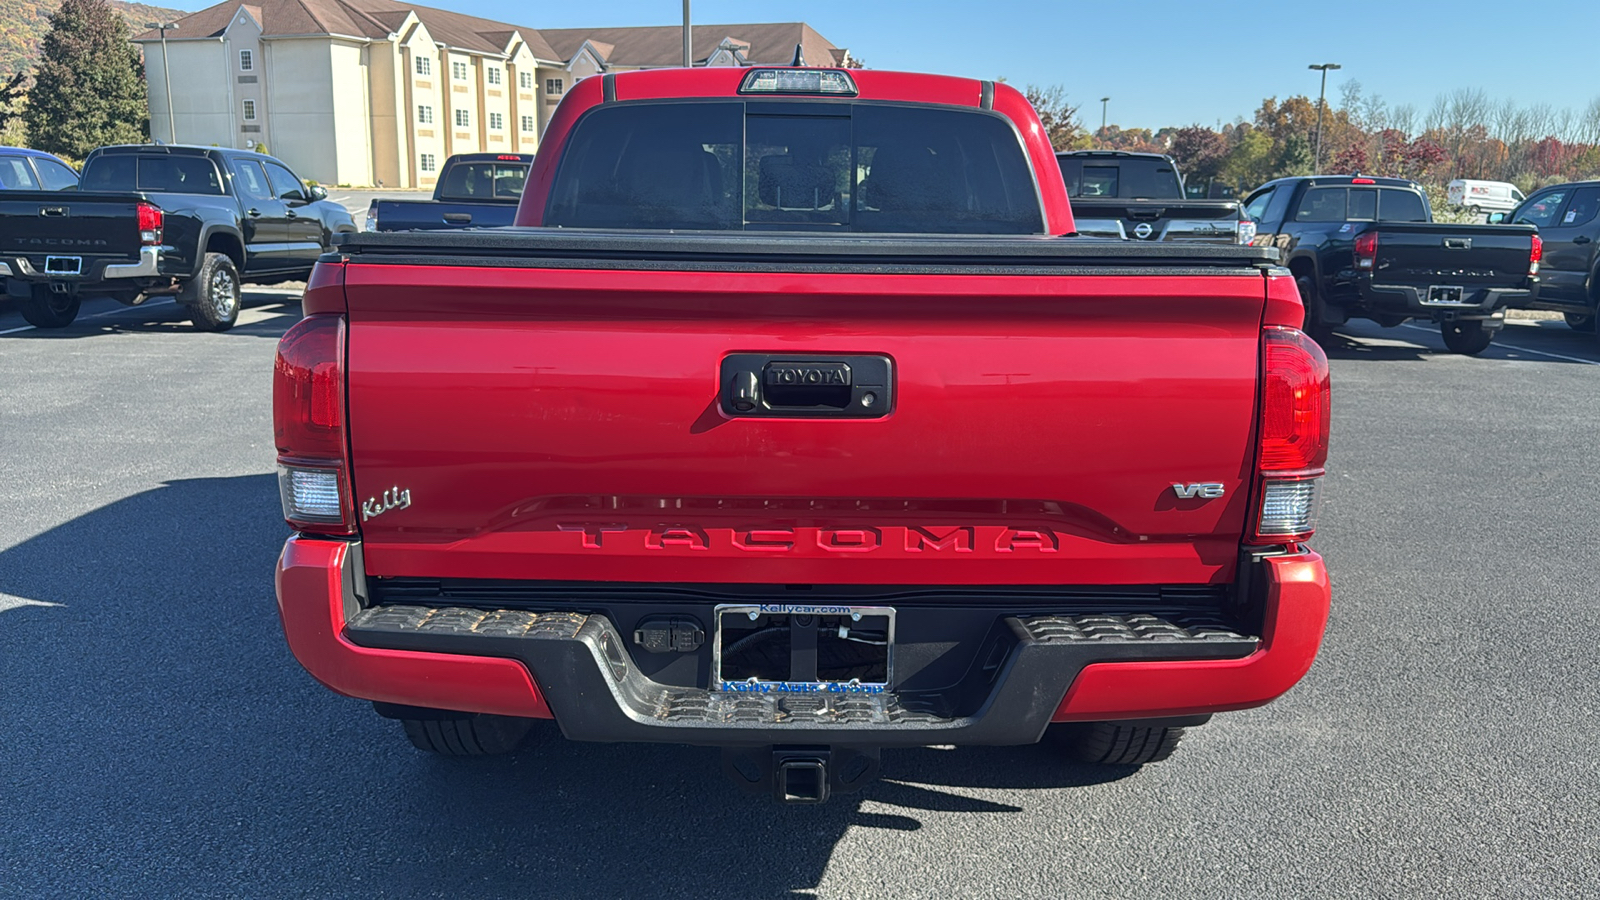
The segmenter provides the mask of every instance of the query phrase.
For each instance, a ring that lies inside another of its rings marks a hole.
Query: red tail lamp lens
[[[1273,326],[1263,330],[1263,387],[1260,468],[1263,473],[1307,473],[1322,469],[1327,459],[1331,406],[1330,376],[1327,359],[1321,348],[1305,334],[1295,329]]]

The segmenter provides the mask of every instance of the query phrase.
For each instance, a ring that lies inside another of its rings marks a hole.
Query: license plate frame
[[[45,261],[45,269],[44,274],[52,276],[69,275],[81,275],[83,261],[81,256],[46,256]]]
[[[1449,285],[1430,285],[1427,289],[1427,295],[1426,304],[1436,306],[1458,306],[1467,305],[1465,299],[1465,290],[1463,286]]]
[[[889,690],[894,678],[896,609],[887,606],[838,604],[789,604],[746,602],[719,604],[713,610],[710,691],[749,694],[812,694],[825,695],[882,694]],[[788,679],[755,677],[728,679],[724,677],[725,639],[729,634],[724,621],[731,616],[735,623],[748,629],[760,624],[763,619],[771,622],[781,616],[786,627],[790,616],[813,618],[819,635],[827,632],[830,638],[883,646],[882,679],[836,679],[794,680],[792,669]],[[867,632],[875,636],[883,634],[883,642],[846,635],[852,627],[883,630]]]

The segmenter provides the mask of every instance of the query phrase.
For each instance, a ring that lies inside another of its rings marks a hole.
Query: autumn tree
[[[1047,87],[1028,85],[1025,90],[1025,96],[1037,112],[1052,147],[1057,150],[1071,149],[1085,134],[1077,116],[1079,108],[1068,102],[1064,87],[1058,85]]]
[[[24,118],[32,147],[79,160],[100,145],[142,141],[148,132],[146,89],[142,63],[131,44],[127,23],[103,0],[66,0],[50,18],[50,29],[44,39],[40,61]]]

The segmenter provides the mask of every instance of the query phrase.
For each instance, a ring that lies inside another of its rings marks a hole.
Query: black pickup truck
[[[1250,244],[1255,234],[1254,225],[1242,215],[1239,201],[1222,199],[1187,199],[1181,177],[1172,158],[1163,155],[1118,151],[1088,150],[1056,153],[1072,206],[1078,235],[1141,240]]]
[[[447,159],[430,201],[372,200],[363,229],[368,232],[493,227],[513,225],[528,172],[534,158],[532,154],[475,153],[455,155]]]
[[[65,327],[75,319],[83,296],[108,296],[134,306],[153,296],[175,295],[198,329],[224,331],[238,319],[241,282],[264,284],[306,279],[320,254],[332,249],[334,234],[356,231],[351,216],[319,187],[307,187],[286,165],[271,157],[248,151],[175,145],[122,145],[96,149],[85,161],[80,189],[75,192],[8,191],[0,195],[0,272],[26,320],[41,329]]]
[[[1278,248],[1282,261],[1295,276],[1306,310],[1305,330],[1315,335],[1355,317],[1367,318],[1392,328],[1414,318],[1438,322],[1446,348],[1455,353],[1477,354],[1486,348],[1503,325],[1507,305],[1523,305],[1532,297],[1537,283],[1542,242],[1532,226],[1435,224],[1425,195],[1415,182],[1392,178],[1367,178],[1355,174],[1284,178],[1267,183],[1245,198],[1245,214],[1258,226],[1257,244]]]

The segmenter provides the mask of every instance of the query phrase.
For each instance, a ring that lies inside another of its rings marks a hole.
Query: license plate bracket
[[[78,275],[82,273],[82,256],[47,256],[45,260],[45,275]]]
[[[884,693],[892,683],[896,611],[891,607],[815,604],[734,603],[715,607],[712,645],[711,690],[718,691],[771,694],[821,694]]]
[[[1461,286],[1439,285],[1428,286],[1427,303],[1431,305],[1441,305],[1458,306],[1464,304],[1465,289]]]

